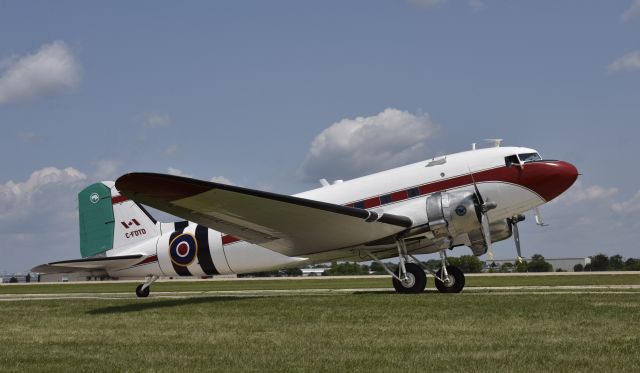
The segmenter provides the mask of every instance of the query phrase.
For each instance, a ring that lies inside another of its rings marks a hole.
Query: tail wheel
[[[465,283],[465,278],[464,274],[458,267],[452,266],[447,266],[446,268],[448,276],[442,281],[436,279],[435,284],[436,288],[442,293],[458,293],[462,291],[464,287]],[[438,278],[442,278],[442,268],[436,274]]]
[[[418,293],[423,292],[426,286],[426,275],[423,269],[417,265],[413,263],[405,263],[406,273],[407,277],[406,281],[400,281],[395,278],[392,278],[393,285],[397,293]],[[399,278],[401,276],[399,268],[397,273]]]
[[[150,286],[147,286],[143,291],[143,284],[141,284],[137,286],[136,291],[136,295],[141,298],[147,297],[149,295],[150,291]]]

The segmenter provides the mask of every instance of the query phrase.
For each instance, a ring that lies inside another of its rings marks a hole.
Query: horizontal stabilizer
[[[136,255],[116,256],[108,257],[90,258],[70,260],[61,261],[48,263],[34,267],[31,271],[35,273],[48,274],[83,272],[92,273],[102,273],[108,270],[114,270],[126,268],[134,265],[140,262],[145,256],[141,254]]]

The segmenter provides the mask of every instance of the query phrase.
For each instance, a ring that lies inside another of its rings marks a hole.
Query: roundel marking
[[[185,267],[191,264],[197,256],[197,241],[194,236],[188,233],[183,233],[172,240],[169,246],[169,255],[172,262],[176,265]]]
[[[94,204],[98,203],[100,201],[100,197],[99,194],[94,192],[90,196],[90,202]]]

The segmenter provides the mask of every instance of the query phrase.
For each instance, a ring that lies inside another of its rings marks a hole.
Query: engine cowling
[[[458,192],[440,192],[430,195],[426,201],[426,211],[430,230],[436,239],[448,239],[452,241],[461,241],[470,247],[475,255],[482,255],[487,251],[482,232],[481,223],[480,206],[474,193],[466,191]],[[504,219],[491,222],[490,229],[492,241],[497,242],[509,238],[512,234],[511,225]]]

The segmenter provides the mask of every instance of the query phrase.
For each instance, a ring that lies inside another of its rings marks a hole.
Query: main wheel
[[[426,286],[426,275],[423,269],[414,263],[405,263],[405,267],[407,272],[407,281],[400,281],[395,278],[392,278],[393,285],[397,293],[418,293],[423,292]],[[398,275],[400,278],[400,268],[398,268]]]
[[[438,290],[442,293],[458,293],[462,291],[464,287],[465,283],[465,278],[464,274],[458,267],[452,266],[447,266],[446,268],[448,276],[444,282],[437,279],[435,281],[435,285]],[[441,277],[442,268],[437,273],[438,278],[442,278]]]
[[[148,296],[150,292],[150,288],[149,286],[142,290],[143,284],[141,284],[137,286],[136,291],[136,295],[141,298],[147,297]]]

